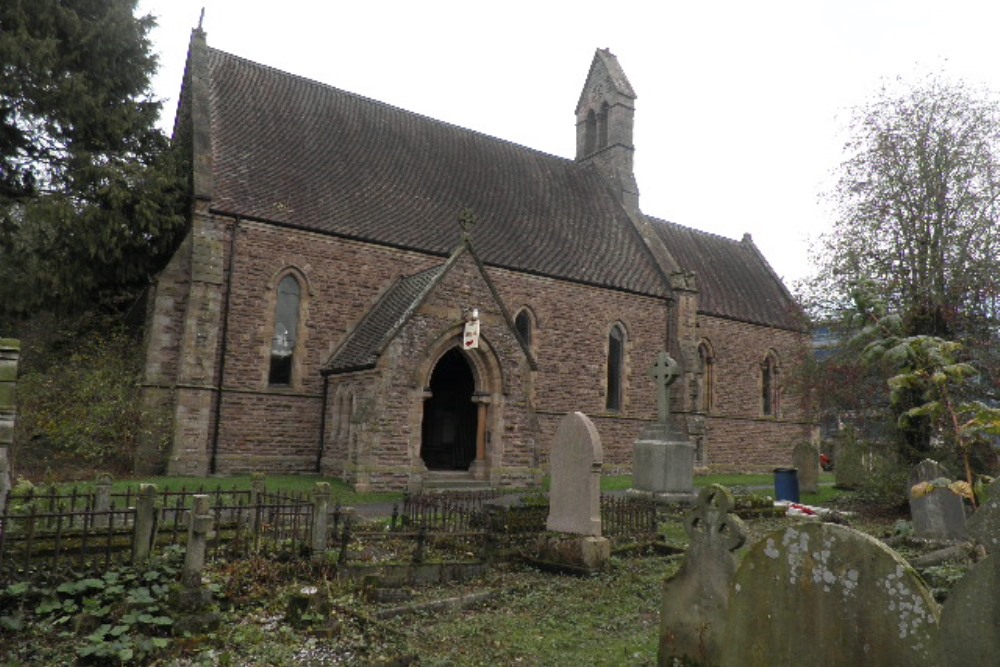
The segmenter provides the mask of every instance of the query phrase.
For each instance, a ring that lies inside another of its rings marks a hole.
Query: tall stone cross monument
[[[670,387],[682,373],[679,364],[666,353],[661,351],[649,372],[655,384],[658,398],[658,420],[647,427],[634,446],[633,471],[633,488],[636,493],[652,495],[656,500],[664,502],[691,502],[694,498],[693,476],[695,447],[684,434],[672,423],[670,411]]]
[[[680,374],[679,364],[665,352],[660,352],[649,374],[654,379],[658,397],[658,421],[662,424],[669,424],[670,419],[669,398],[669,388],[676,380]]]

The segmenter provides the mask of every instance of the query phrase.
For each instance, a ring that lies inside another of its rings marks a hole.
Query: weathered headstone
[[[915,466],[909,477],[909,504],[913,525],[914,535],[921,538],[943,540],[957,540],[966,538],[965,513],[964,504],[961,497],[948,488],[948,484],[951,480],[949,471],[934,460],[926,459]]]
[[[793,467],[797,470],[797,474],[799,490],[803,493],[816,494],[819,490],[819,450],[815,444],[808,442],[802,442],[793,449]]]
[[[969,519],[966,526],[969,536],[984,547],[988,553],[1000,555],[1000,478],[987,487],[985,498],[975,512]]]
[[[93,519],[94,525],[100,528],[107,528],[111,522],[111,514],[112,506],[111,499],[112,479],[110,474],[103,473],[98,476],[95,486],[94,506],[93,509],[95,514]]]
[[[952,588],[942,610],[940,623],[941,643],[939,664],[945,667],[995,667],[1000,661],[1000,600],[997,593],[1000,589],[1000,553],[993,552],[975,565]]]
[[[702,489],[696,505],[685,517],[684,526],[689,538],[689,546],[683,563],[678,573],[664,583],[660,622],[659,656],[658,663],[661,667],[673,666],[675,659],[693,659],[700,664],[715,665],[720,659],[724,637],[729,587],[737,568],[733,551],[742,545],[746,536],[745,526],[739,518],[729,513],[733,506],[733,498],[728,490],[718,484]]]
[[[560,422],[551,451],[550,511],[547,521],[547,530],[573,534],[601,536],[600,502],[600,476],[603,463],[603,451],[598,432],[590,419],[580,412],[575,412],[566,415]]]
[[[0,512],[2,512],[7,498],[7,493],[11,488],[11,481],[8,454],[8,447],[12,444],[16,414],[15,390],[20,349],[20,344],[18,340],[0,338]]]
[[[587,569],[601,569],[610,557],[610,544],[601,534],[600,495],[600,478],[603,461],[603,451],[599,435],[591,420],[581,412],[566,414],[560,423],[552,446],[550,458],[551,478],[549,496],[550,506],[546,529],[558,534],[545,534],[539,538],[539,555],[541,559]]]
[[[209,496],[204,494],[193,495],[194,505],[188,516],[188,534],[182,578],[182,583],[189,588],[195,588],[201,586],[208,535],[212,528],[214,521],[211,513]]]
[[[878,540],[849,528],[823,523],[792,524],[763,538],[747,553],[735,575],[729,603],[721,665],[725,667],[766,667],[804,664],[835,667],[859,665],[906,665],[910,667],[930,667],[938,664],[938,605],[918,576],[901,557]]]
[[[951,479],[952,475],[948,469],[938,462],[931,459],[924,459],[915,466],[911,471],[908,477],[910,488],[921,482],[928,482],[943,478],[947,479]]]
[[[849,436],[842,434],[834,443],[834,459],[835,487],[845,489],[854,489],[860,487],[864,481],[866,474],[864,463],[864,446]]]
[[[202,574],[204,567],[207,542],[214,523],[214,518],[211,512],[209,496],[204,494],[193,495],[194,505],[188,514],[188,533],[184,563],[181,576],[181,586],[174,589],[171,596],[172,605],[180,613],[176,615],[173,630],[174,634],[202,634],[218,627],[221,618],[216,610],[212,600],[212,593],[209,588],[202,586]]]
[[[677,364],[666,352],[661,352],[650,371],[656,385],[658,398],[658,421],[646,428],[634,445],[633,460],[633,490],[641,494],[651,494],[655,500],[666,502],[691,502],[695,496],[693,481],[696,447],[673,423],[670,417],[669,388],[681,373]]]

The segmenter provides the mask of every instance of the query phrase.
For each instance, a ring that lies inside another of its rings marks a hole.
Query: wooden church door
[[[430,386],[431,397],[425,399],[422,430],[421,457],[429,470],[467,470],[476,457],[476,446],[478,419],[478,406],[473,400],[475,381],[472,371],[462,352],[457,347],[450,350],[438,361],[431,375]]]

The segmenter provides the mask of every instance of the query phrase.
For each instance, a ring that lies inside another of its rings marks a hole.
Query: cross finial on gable
[[[477,218],[471,209],[465,209],[459,214],[458,221],[463,233],[463,238],[468,239],[470,238],[472,230],[478,222]]]

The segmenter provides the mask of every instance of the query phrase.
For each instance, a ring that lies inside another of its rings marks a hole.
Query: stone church
[[[674,417],[696,445],[700,466],[752,469],[789,463],[792,447],[809,436],[809,423],[789,379],[807,343],[795,303],[748,235],[734,241],[643,214],[632,166],[635,92],[613,53],[597,49],[575,107],[576,157],[557,157],[296,76],[211,48],[201,29],[193,31],[173,138],[191,160],[192,207],[188,232],[149,294],[144,391],[151,436],[138,456],[137,469],[175,474],[320,472],[340,477],[359,489],[421,489],[443,480],[526,486],[538,483],[547,468],[547,448],[562,415],[579,410],[591,417],[603,440],[606,466],[628,472],[635,438],[658,414],[649,368],[664,349],[680,362],[683,373],[671,388]]]

